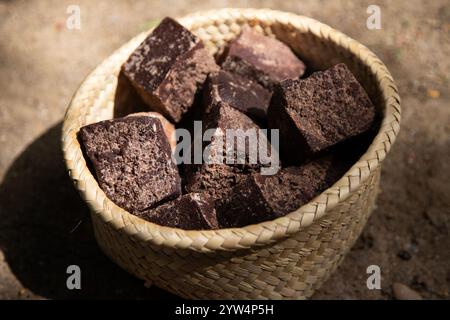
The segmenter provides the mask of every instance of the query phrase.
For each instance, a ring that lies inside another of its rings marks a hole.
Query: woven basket
[[[367,151],[339,181],[311,201],[294,212],[275,220],[240,228],[209,231],[188,231],[160,226],[137,218],[111,202],[100,188],[87,166],[77,139],[77,133],[81,126],[113,117],[114,97],[121,65],[149,32],[138,35],[99,65],[84,81],[74,96],[65,116],[62,135],[62,147],[70,175],[83,198],[89,205],[96,238],[103,251],[121,267],[147,282],[186,298],[239,299],[296,299],[310,297],[330,275],[346,254],[360,233],[372,210],[378,189],[381,164],[399,132],[400,114],[400,99],[392,77],[383,63],[363,45],[326,25],[309,18],[279,11],[247,9],[224,9],[193,14],[178,20],[201,38],[213,53],[238,34],[245,24],[260,32],[276,37],[289,45],[310,68],[323,69],[344,61],[361,83],[382,115],[382,122],[378,133]]]

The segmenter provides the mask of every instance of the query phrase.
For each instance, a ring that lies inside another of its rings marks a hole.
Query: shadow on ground
[[[34,141],[14,162],[7,172],[3,183],[0,187],[0,249],[4,252],[6,261],[17,278],[23,285],[34,293],[43,297],[57,299],[80,298],[155,298],[162,299],[175,297],[157,288],[145,289],[143,282],[128,274],[112,263],[100,250],[96,244],[93,234],[88,210],[72,185],[66,171],[60,146],[61,122]],[[79,265],[82,273],[82,290],[68,290],[66,286],[66,269],[71,264]]]

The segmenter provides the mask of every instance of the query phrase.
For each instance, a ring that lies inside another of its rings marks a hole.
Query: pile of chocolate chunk
[[[137,108],[127,115],[81,127],[78,137],[88,164],[103,191],[116,204],[136,216],[160,225],[190,230],[199,230],[240,227],[278,218],[296,210],[336,182],[366,150],[376,131],[378,120],[376,109],[363,88],[345,64],[338,64],[326,70],[310,70],[291,50],[287,44],[247,27],[213,56],[200,39],[173,19],[165,18],[132,53],[122,67],[121,72],[146,111]],[[264,151],[274,163],[255,161],[249,156],[250,152],[263,147]],[[181,137],[177,132],[192,133],[191,149],[180,151]],[[201,157],[207,151],[208,156],[223,156],[223,161],[207,161]],[[193,132],[196,123],[201,123],[201,134],[209,133],[209,140]],[[252,141],[245,133],[250,131],[257,133]],[[273,164],[276,170],[262,171]],[[234,133],[233,139],[226,139],[230,131]],[[174,160],[182,154],[182,163]],[[245,143],[237,143],[241,135]],[[192,154],[200,155],[197,160]]]

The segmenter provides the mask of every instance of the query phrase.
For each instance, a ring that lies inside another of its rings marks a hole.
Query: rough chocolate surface
[[[248,78],[243,77],[237,74],[233,74],[225,71],[220,71],[217,73],[211,74],[208,78],[204,92],[205,109],[208,113],[212,106],[222,102],[242,112],[251,117],[258,119],[266,119],[267,115],[267,110],[270,104],[271,92],[260,85],[256,82]]]
[[[369,130],[374,123],[376,111],[366,92],[358,82],[345,64],[339,64],[325,71],[313,73],[309,78],[302,80],[286,80],[280,83],[274,93],[268,113],[270,127],[280,129],[280,150],[286,159],[290,159],[294,161],[303,161],[308,157],[322,152],[339,143]]]
[[[156,118],[144,116],[142,117],[136,116],[103,121],[82,127],[79,134],[80,139],[83,145],[87,156],[93,166],[98,183],[107,196],[118,205],[136,215],[141,211],[152,207],[162,202],[176,198],[181,194],[181,184],[177,168],[172,160],[170,146],[160,121]]]
[[[185,173],[187,182],[186,183],[186,190],[189,192],[202,192],[209,195],[217,200],[226,198],[235,185],[237,185],[245,176],[245,171],[241,168],[225,165],[227,164],[205,164],[203,165],[192,165],[186,166]]]
[[[312,199],[321,192],[330,186],[343,175],[349,167],[347,163],[333,157],[326,157],[308,163],[298,167],[288,167],[281,170],[275,175],[269,176],[265,176],[255,173],[247,176],[232,191],[229,198],[220,204],[218,211],[218,216],[220,227],[239,227],[277,218],[295,210]]]
[[[138,113],[134,113],[127,115],[127,117],[142,116],[153,117],[160,120],[164,131],[167,138],[171,147],[172,152],[174,152],[176,147],[177,142],[176,137],[175,126],[164,117],[164,116],[157,112],[136,112]]]
[[[272,89],[275,84],[286,79],[295,79],[301,77],[305,70],[305,66],[303,62],[297,58],[288,46],[276,39],[262,35],[248,28],[244,28],[241,34],[229,44],[222,57],[223,61],[221,65],[223,69],[247,77],[256,81],[268,89]]]
[[[216,160],[222,156],[222,163],[208,163],[185,165],[186,179],[186,190],[189,192],[205,192],[217,198],[225,197],[231,189],[241,179],[244,174],[258,170],[262,165],[259,163],[250,163],[250,152],[257,154],[258,142],[260,138],[262,143],[266,143],[269,150],[270,145],[265,136],[258,133],[259,126],[243,113],[223,103],[219,103],[211,108],[210,113],[205,116],[204,125],[204,130],[211,129],[216,129],[211,138],[211,143],[203,145],[208,147],[211,161]],[[256,134],[256,142],[250,144],[250,138],[240,143],[235,138],[233,146],[234,152],[230,152],[230,148],[221,148],[221,146],[226,147],[227,129],[240,129],[244,132],[248,130],[253,130]],[[227,155],[233,162],[226,162]]]
[[[190,230],[218,229],[218,225],[216,213],[213,199],[207,195],[196,193],[191,193],[182,196],[170,202],[163,204],[156,208],[143,212],[140,217],[152,222],[165,226]]]
[[[179,122],[182,116],[192,105],[196,92],[206,79],[208,73],[218,69],[213,57],[209,53],[200,40],[193,34],[171,18],[165,18],[132,54],[122,67],[123,72],[130,80],[143,100],[151,110],[158,111],[174,122]]]

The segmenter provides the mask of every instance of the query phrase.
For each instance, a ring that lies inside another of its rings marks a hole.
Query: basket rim
[[[89,114],[92,102],[87,107],[84,103],[95,93],[95,100],[103,99],[102,94],[95,90],[99,82],[113,76],[117,81],[117,75],[105,75],[102,70],[117,67],[117,60],[127,52],[131,52],[145,37],[151,29],[134,37],[96,67],[83,81],[72,98],[64,118],[61,139],[64,158],[69,174],[82,197],[91,208],[91,213],[116,229],[122,229],[125,233],[151,245],[164,246],[179,249],[189,249],[202,252],[208,252],[218,250],[239,250],[268,244],[289,236],[309,226],[324,216],[337,205],[344,201],[367,180],[383,161],[399,133],[401,116],[400,99],[396,85],[388,69],[375,54],[362,44],[325,24],[308,17],[270,9],[245,9],[227,8],[203,11],[187,15],[177,20],[188,28],[192,29],[226,20],[247,22],[252,21],[267,23],[275,22],[289,25],[304,32],[309,32],[320,38],[326,38],[336,44],[349,50],[363,62],[375,76],[384,100],[384,113],[379,130],[372,143],[358,161],[336,182],[332,186],[298,209],[280,218],[240,228],[232,228],[213,230],[185,230],[157,225],[132,215],[108,199],[89,170],[77,139],[77,133],[82,123],[81,118]]]

